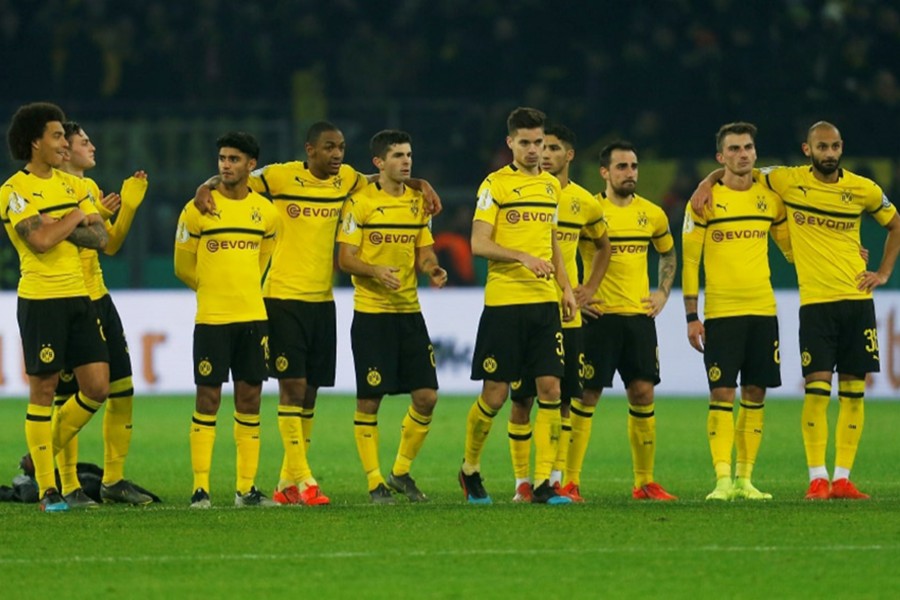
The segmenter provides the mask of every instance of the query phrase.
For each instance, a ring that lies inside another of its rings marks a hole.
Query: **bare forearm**
[[[667,296],[670,294],[672,286],[674,282],[675,274],[677,266],[677,257],[674,247],[670,250],[660,256],[658,272],[658,289]]]
[[[878,273],[889,279],[893,271],[900,249],[900,222],[896,223],[892,222],[894,224],[889,231],[885,244],[881,262],[878,269]],[[895,216],[895,221],[899,218]]]
[[[79,226],[74,229],[66,239],[77,246],[91,249],[100,250],[104,250],[109,240],[109,236],[104,226],[98,222],[87,226]]]
[[[683,299],[684,300],[685,314],[698,313],[698,296],[691,295],[689,296],[685,295]]]

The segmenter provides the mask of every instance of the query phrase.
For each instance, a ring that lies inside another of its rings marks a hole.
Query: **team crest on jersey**
[[[483,369],[488,373],[493,373],[497,371],[498,365],[496,359],[492,357],[486,357],[483,362]]]
[[[579,214],[580,210],[580,203],[577,199],[573,199],[570,205],[570,211],[574,214]]]
[[[637,214],[637,223],[638,227],[642,228],[646,228],[649,222],[649,220],[645,212],[642,211]]]
[[[9,211],[10,211],[16,214],[20,214],[24,211],[27,201],[20,195],[14,191],[10,193],[8,204]]]
[[[852,192],[848,191],[843,191],[841,194],[841,200],[844,204],[848,204],[852,202],[853,200],[853,196]]]
[[[211,362],[207,359],[202,359],[199,363],[197,368],[200,375],[205,377],[210,375],[212,371],[212,366]]]
[[[711,382],[717,382],[721,378],[722,374],[721,369],[715,365],[709,368],[708,377]]]
[[[176,233],[176,243],[185,243],[189,240],[190,236],[187,225],[184,221],[180,221]]]
[[[275,367],[278,372],[284,372],[288,368],[289,364],[288,359],[284,356],[279,356],[275,362]]]
[[[768,205],[765,196],[759,195],[761,196],[757,196],[757,202],[756,206],[758,211],[764,213],[768,210]]]
[[[75,191],[73,187],[71,187],[68,183],[64,182],[63,185],[65,191],[67,195],[71,196],[75,196]]]
[[[43,363],[48,364],[52,362],[55,357],[55,353],[50,344],[41,347],[39,354],[39,358]]]
[[[368,372],[366,378],[367,383],[372,387],[376,387],[382,383],[382,377],[379,371],[374,367],[370,367]]]
[[[258,209],[259,208],[254,207],[251,213],[250,217],[252,222],[257,224],[262,222],[263,219],[261,214]]]
[[[340,189],[342,186],[342,176],[338,175],[333,178],[332,183],[333,187],[336,189]]]
[[[413,215],[416,216],[419,214],[419,210],[420,210],[418,202],[416,199],[413,199],[410,204],[410,210]]]
[[[548,184],[547,183],[545,190],[547,195],[550,196],[554,196],[554,189],[552,185]]]

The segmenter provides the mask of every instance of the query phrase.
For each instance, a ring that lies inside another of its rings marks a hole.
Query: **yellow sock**
[[[285,405],[278,405],[278,425],[284,449],[284,455],[279,480],[279,489],[302,482],[312,477],[306,454],[306,446],[303,438],[302,419],[302,411],[300,407]]]
[[[234,428],[233,429],[237,454],[236,465],[236,491],[242,495],[248,493],[253,486],[258,469],[260,448],[260,415],[234,412]]]
[[[824,467],[826,463],[826,449],[828,438],[828,430],[827,409],[831,392],[831,383],[827,381],[815,381],[807,384],[805,390],[804,402],[802,410],[802,432],[808,467]]]
[[[566,461],[564,480],[564,484],[573,483],[580,486],[580,475],[591,435],[595,406],[586,406],[579,400],[571,399],[570,416],[572,431]]]
[[[529,478],[531,453],[532,428],[530,423],[520,424],[509,422],[507,423],[511,460],[515,479],[525,479]]]
[[[213,450],[216,434],[216,417],[212,415],[207,415],[194,411],[190,431],[190,439],[191,459],[193,474],[193,490],[200,488],[210,492],[210,483],[209,479]]]
[[[861,437],[864,423],[864,399],[865,381],[861,380],[839,381],[839,398],[840,404],[835,435],[836,447],[835,466],[850,471],[853,466]]]
[[[111,383],[109,397],[106,403],[103,422],[104,456],[104,467],[103,484],[112,485],[124,478],[124,464],[129,452],[132,434],[133,396],[134,392],[131,377],[127,377]]]
[[[474,471],[480,468],[480,457],[495,416],[497,412],[489,407],[479,395],[469,412],[467,418],[467,422],[463,469]]]
[[[557,446],[557,451],[553,467],[553,471],[561,472],[565,469],[572,431],[572,426],[571,417],[561,417],[561,425],[559,438]]]
[[[542,481],[549,480],[557,452],[561,427],[560,407],[561,403],[559,399],[548,401],[538,399],[538,408],[535,420],[533,437],[535,448],[535,460],[534,479],[535,485],[539,485]]]
[[[384,479],[380,471],[378,451],[378,435],[377,414],[368,414],[357,411],[354,414],[354,435],[360,460],[367,478],[368,490],[372,491],[380,484],[385,484]]]
[[[67,400],[58,410],[58,415],[53,421],[53,447],[54,455],[60,451],[80,430],[90,419],[102,405],[102,402],[98,402],[86,396],[79,391]]]
[[[410,406],[402,422],[399,449],[392,470],[395,475],[409,474],[412,462],[418,454],[429,431],[432,417],[423,415]]]
[[[53,408],[49,406],[41,406],[29,403],[26,410],[25,427],[26,443],[35,468],[35,477],[39,490],[39,497],[43,497],[44,492],[49,488],[56,488],[54,469],[54,457],[52,439],[52,426],[51,421]]]
[[[314,422],[314,409],[310,408],[302,408],[300,415],[301,417],[302,430],[305,446],[305,451],[308,452],[311,442],[311,438]]]
[[[64,496],[82,487],[77,476],[78,447],[78,438],[76,434],[65,446],[60,449],[55,458],[61,486],[61,492]],[[56,396],[54,399],[54,410],[52,424],[58,420],[60,409],[69,396]]]
[[[710,400],[707,422],[707,431],[712,460],[717,479],[731,478],[732,455],[735,438],[735,428],[733,416],[733,407],[732,403]]]
[[[656,436],[654,404],[643,406],[629,405],[628,424],[628,434],[632,453],[635,487],[639,488],[653,481]]]
[[[736,450],[736,477],[750,480],[753,468],[760,448],[763,431],[764,413],[764,405],[741,401],[739,408],[737,419],[735,440]]]

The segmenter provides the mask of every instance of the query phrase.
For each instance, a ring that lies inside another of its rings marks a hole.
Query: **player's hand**
[[[705,345],[705,328],[702,321],[698,320],[687,323],[687,330],[688,340],[691,346],[699,352],[703,354]]]
[[[860,246],[860,248],[859,253],[865,264],[866,263],[867,264],[869,256],[869,252],[867,248]]]
[[[148,177],[146,172],[142,170],[137,170],[133,175],[134,178],[139,179],[146,180],[149,178]]]
[[[604,314],[601,301],[596,299],[580,306],[581,311],[583,316],[593,319],[596,319]]]
[[[448,276],[447,271],[439,266],[435,266],[429,274],[430,281],[432,286],[439,288],[443,288],[447,284]]]
[[[101,198],[100,202],[103,207],[111,213],[115,213],[121,205],[121,196],[117,193],[111,193]]]
[[[663,291],[656,290],[650,294],[650,296],[643,298],[642,301],[647,315],[654,318],[661,312],[667,301],[668,297]]]
[[[701,215],[704,213],[705,208],[711,208],[713,207],[711,190],[712,188],[711,184],[705,180],[702,180],[690,198],[690,204],[696,214]]]
[[[431,185],[425,180],[421,180],[421,191],[423,195],[425,213],[433,216],[439,214],[443,209],[440,197]]]
[[[858,288],[860,291],[867,292],[872,292],[875,288],[885,284],[888,280],[888,276],[878,272],[864,271],[857,276]]]
[[[395,274],[401,270],[397,267],[390,266],[378,265],[374,267],[376,279],[389,289],[396,290],[400,288],[400,280]]]
[[[562,301],[562,320],[565,322],[570,322],[574,320],[578,309],[578,305],[573,292],[568,286],[563,292]]]
[[[68,214],[73,214],[77,216],[71,218],[78,220],[80,226],[85,226],[89,225],[87,217],[83,211],[79,208],[75,208]]]
[[[100,223],[103,224],[103,217],[99,214],[95,213],[91,213],[86,216],[82,224],[89,225]]]
[[[549,279],[553,276],[555,271],[552,263],[548,261],[526,254],[520,259],[521,263],[539,278],[544,279]]]
[[[201,214],[217,215],[218,213],[217,208],[209,187],[205,184],[204,184],[197,188],[194,200],[194,205]]]

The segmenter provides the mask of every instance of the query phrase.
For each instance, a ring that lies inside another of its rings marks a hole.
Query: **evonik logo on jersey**
[[[717,242],[730,241],[744,239],[765,239],[767,236],[767,232],[763,230],[749,230],[724,231],[718,230],[711,231],[711,237],[713,242]]]
[[[231,250],[257,250],[260,244],[258,241],[240,240],[211,240],[206,241],[206,247],[209,252],[213,253],[220,250],[224,251]]]
[[[340,217],[341,209],[332,207],[302,207],[294,203],[287,205],[286,212],[290,218],[297,218],[301,216],[315,218],[332,219]]]
[[[799,211],[795,211],[792,216],[796,224],[802,226],[815,226],[840,231],[851,231],[855,229],[857,225],[856,221],[847,221],[813,215],[808,216]]]
[[[643,244],[612,244],[611,247],[612,254],[643,254],[648,252],[648,246]]]
[[[369,234],[369,241],[374,245],[379,245],[383,243],[388,244],[407,244],[414,243],[417,236],[414,234],[403,234],[387,233],[383,234],[380,232],[374,231]]]
[[[506,220],[511,224],[516,224],[521,221],[528,222],[553,222],[554,214],[545,212],[535,211],[519,211],[511,208],[506,215]]]

